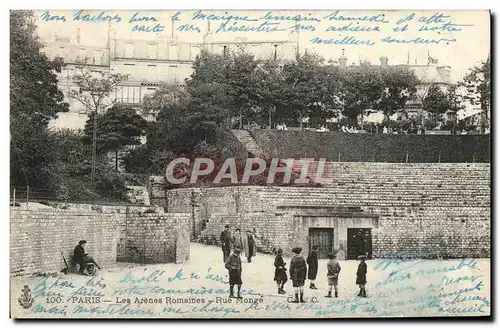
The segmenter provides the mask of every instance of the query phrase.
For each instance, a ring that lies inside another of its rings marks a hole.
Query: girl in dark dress
[[[315,285],[315,280],[317,276],[318,268],[318,252],[317,254],[318,247],[317,245],[313,245],[311,253],[310,251],[307,258],[308,270],[308,278],[310,281],[310,289],[318,289]]]
[[[276,281],[278,288],[278,294],[283,294],[287,293],[284,290],[284,286],[288,279],[286,272],[285,263],[282,257],[283,252],[281,248],[277,250],[277,255],[275,258],[274,264],[275,268],[274,281]]]
[[[363,297],[367,297],[366,293],[365,286],[367,282],[366,278],[367,270],[367,266],[365,262],[366,257],[365,255],[361,255],[357,258],[361,261],[358,267],[357,273],[356,284],[359,285],[360,290],[357,296]]]

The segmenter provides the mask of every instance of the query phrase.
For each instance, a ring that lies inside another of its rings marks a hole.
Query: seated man
[[[74,250],[73,260],[77,263],[79,264],[79,273],[84,275],[84,271],[88,263],[92,263],[98,267],[100,269],[101,269],[99,265],[95,262],[95,260],[86,253],[85,252],[84,248],[86,244],[86,240],[81,240]]]

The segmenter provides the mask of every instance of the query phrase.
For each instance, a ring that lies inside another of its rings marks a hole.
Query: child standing
[[[282,257],[283,252],[281,248],[279,248],[277,252],[277,255],[274,262],[275,270],[274,281],[276,281],[278,288],[278,294],[283,294],[287,293],[284,290],[284,286],[288,279],[287,277],[285,265],[286,265]]]
[[[310,281],[310,289],[318,289],[315,285],[315,280],[317,275],[318,267],[318,245],[314,245],[308,255],[307,260],[308,268],[308,272],[307,274]]]
[[[328,283],[329,287],[327,296],[324,297],[331,298],[332,296],[332,286],[334,287],[335,291],[335,298],[338,298],[338,280],[341,269],[340,265],[336,259],[336,257],[334,254],[330,253],[331,254],[328,254],[329,261],[327,263],[327,273]]]
[[[237,297],[235,298],[241,299],[241,292],[242,278],[241,280],[242,268],[241,261],[240,257],[241,249],[237,247],[235,247],[232,254],[230,254],[226,260],[225,265],[226,269],[228,270],[229,274],[230,293],[229,298],[234,298],[234,285],[237,285]]]
[[[307,271],[307,265],[304,257],[300,254],[303,248],[296,247],[291,250],[294,254],[291,260],[290,269],[290,275],[293,285],[295,292],[295,300],[291,303],[299,303],[299,292],[300,294],[300,302],[304,303],[303,293],[304,284],[306,279]]]
[[[357,296],[363,297],[367,297],[366,293],[365,286],[367,282],[366,278],[367,270],[367,266],[365,262],[366,256],[367,255],[361,255],[357,257],[359,258],[357,259],[361,261],[358,266],[356,284],[359,285],[360,290]]]

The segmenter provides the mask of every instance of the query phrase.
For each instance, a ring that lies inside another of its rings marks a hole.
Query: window
[[[60,47],[59,50],[59,57],[63,58],[64,61],[66,61],[67,57],[66,59],[67,53],[67,49],[64,47]]]
[[[102,54],[101,50],[94,50],[94,64],[97,65],[102,65]]]
[[[179,56],[178,51],[179,53],[178,45],[169,45],[169,59],[172,60],[178,60]]]
[[[79,48],[78,51],[77,60],[84,60],[86,56],[86,49],[83,48]]]
[[[225,45],[223,47],[223,55],[226,56],[227,55],[228,47],[229,46]]]
[[[117,101],[123,103],[135,104],[140,103],[140,86],[122,86],[117,89]]]
[[[157,67],[157,65],[155,64],[148,64],[147,67]]]
[[[198,46],[192,46],[191,49],[191,60],[195,60],[196,58],[200,53],[200,47]]]
[[[174,83],[177,83],[178,79],[178,71],[177,66],[173,65],[170,65],[168,70],[169,72],[168,76],[170,77],[170,81]]]
[[[278,46],[276,43],[274,46],[274,53],[273,55],[275,61],[277,59],[278,51]]]
[[[258,55],[259,57],[260,51],[260,45],[256,44],[252,44],[251,47],[251,54],[252,54],[257,57]]]
[[[147,59],[157,59],[157,44],[147,44]]]
[[[135,64],[131,63],[123,63],[124,66],[135,66]]]
[[[125,48],[125,58],[133,58],[134,56],[134,44],[132,43],[126,43]]]

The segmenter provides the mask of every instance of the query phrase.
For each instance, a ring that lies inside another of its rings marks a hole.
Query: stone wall
[[[98,213],[94,211],[68,211],[59,209],[39,210],[35,211],[12,209],[10,217],[10,271],[12,275],[25,275],[40,272],[58,272],[65,267],[63,255],[70,266],[74,248],[82,238],[87,240],[87,252],[103,267],[109,267],[116,264],[117,244],[120,237],[120,232],[118,228],[120,224],[120,217],[109,213]]]
[[[427,208],[420,211],[414,211],[411,215],[405,216],[400,213],[392,216],[381,216],[378,222],[378,227],[374,229],[373,244],[377,257],[386,257],[386,254],[399,253],[403,257],[413,257],[417,254],[424,258],[461,258],[476,257],[481,258],[490,257],[491,251],[491,225],[490,210],[485,208],[457,208],[449,210],[441,208]]]
[[[348,228],[372,228],[373,257],[399,256],[404,257],[435,258],[490,257],[490,164],[421,164],[361,163],[337,163],[332,165],[330,186],[321,188],[297,187],[238,186],[214,188],[186,188],[167,192],[167,212],[194,213],[195,230],[192,234],[196,240],[209,244],[217,244],[224,225],[229,224],[233,232],[237,227],[243,230],[256,228],[259,239],[258,244],[260,251],[269,252],[281,246],[288,255],[292,246],[302,246],[307,253],[309,241],[309,228],[334,228],[334,247],[346,246]]]
[[[87,240],[87,252],[103,267],[111,267],[116,265],[117,260],[122,261],[144,263],[172,262],[181,263],[189,258],[189,247],[190,215],[166,213],[160,208],[117,206],[98,206],[86,204],[58,204],[53,208],[26,210],[12,208],[10,217],[11,259],[10,271],[12,275],[26,275],[40,272],[58,272],[65,267],[63,255],[70,266],[73,251],[79,240]]]
[[[145,264],[156,263],[181,263],[189,258],[189,232],[190,228],[189,221],[190,216],[186,214],[176,213],[145,213],[138,215],[133,215],[126,217],[125,226],[125,235],[122,239],[123,244],[118,253],[118,260],[128,262]]]

